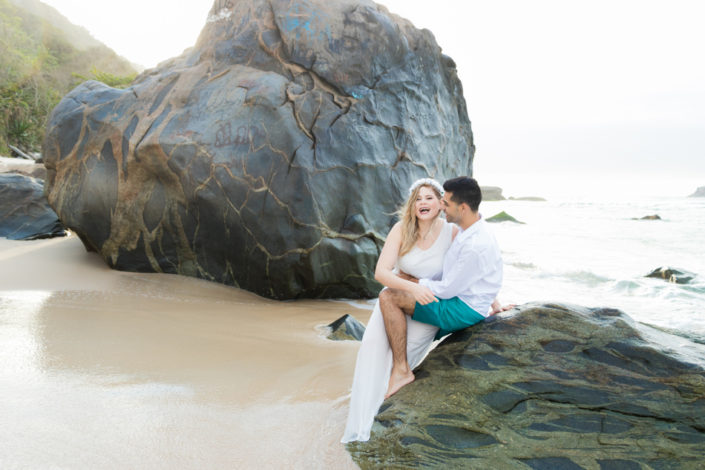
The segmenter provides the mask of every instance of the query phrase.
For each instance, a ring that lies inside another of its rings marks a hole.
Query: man
[[[481,190],[476,180],[468,177],[458,177],[446,181],[443,186],[445,191],[442,201],[447,220],[457,224],[461,229],[445,255],[442,278],[436,281],[427,279],[415,280],[421,287],[414,293],[397,289],[387,289],[381,292],[379,300],[387,334],[393,355],[393,365],[386,397],[390,396],[415,379],[406,359],[406,314],[418,321],[438,326],[443,334],[463,329],[484,320],[489,315],[490,307],[499,310],[493,303],[501,287],[503,269],[500,251],[495,239],[480,214]]]

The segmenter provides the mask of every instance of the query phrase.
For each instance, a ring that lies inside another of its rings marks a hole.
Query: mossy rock
[[[705,346],[636,323],[616,309],[597,309],[555,304],[529,304],[495,316],[479,324],[448,336],[415,371],[417,379],[385,402],[374,423],[370,441],[347,444],[348,449],[361,469],[416,468],[522,469],[700,469],[705,455]]]
[[[518,220],[508,214],[504,211],[503,211],[485,220],[491,223],[508,222],[512,222],[520,224],[526,224]]]

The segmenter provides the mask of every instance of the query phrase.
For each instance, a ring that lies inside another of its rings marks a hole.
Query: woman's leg
[[[427,353],[438,331],[438,327],[431,325],[419,322],[407,317],[407,358],[409,365],[412,370],[419,365]]]
[[[358,354],[355,369],[352,388],[348,418],[345,431],[341,442],[362,441],[368,441],[374,418],[383,402],[391,370],[392,357],[384,326],[383,318],[377,302],[366,328]]]

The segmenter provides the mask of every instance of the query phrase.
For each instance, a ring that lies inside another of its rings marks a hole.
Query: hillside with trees
[[[36,0],[0,0],[0,155],[10,155],[9,145],[13,145],[27,152],[38,151],[41,145],[48,116],[62,97],[81,82],[90,79],[100,80],[111,86],[126,87],[136,76],[135,67],[106,46],[91,37],[86,30],[72,24],[56,10]]]

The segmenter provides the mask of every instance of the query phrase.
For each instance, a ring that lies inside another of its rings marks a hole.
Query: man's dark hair
[[[466,203],[472,211],[477,212],[482,198],[481,190],[477,182],[474,178],[463,176],[454,178],[444,181],[443,187],[445,191],[452,193],[451,200],[458,204]]]

